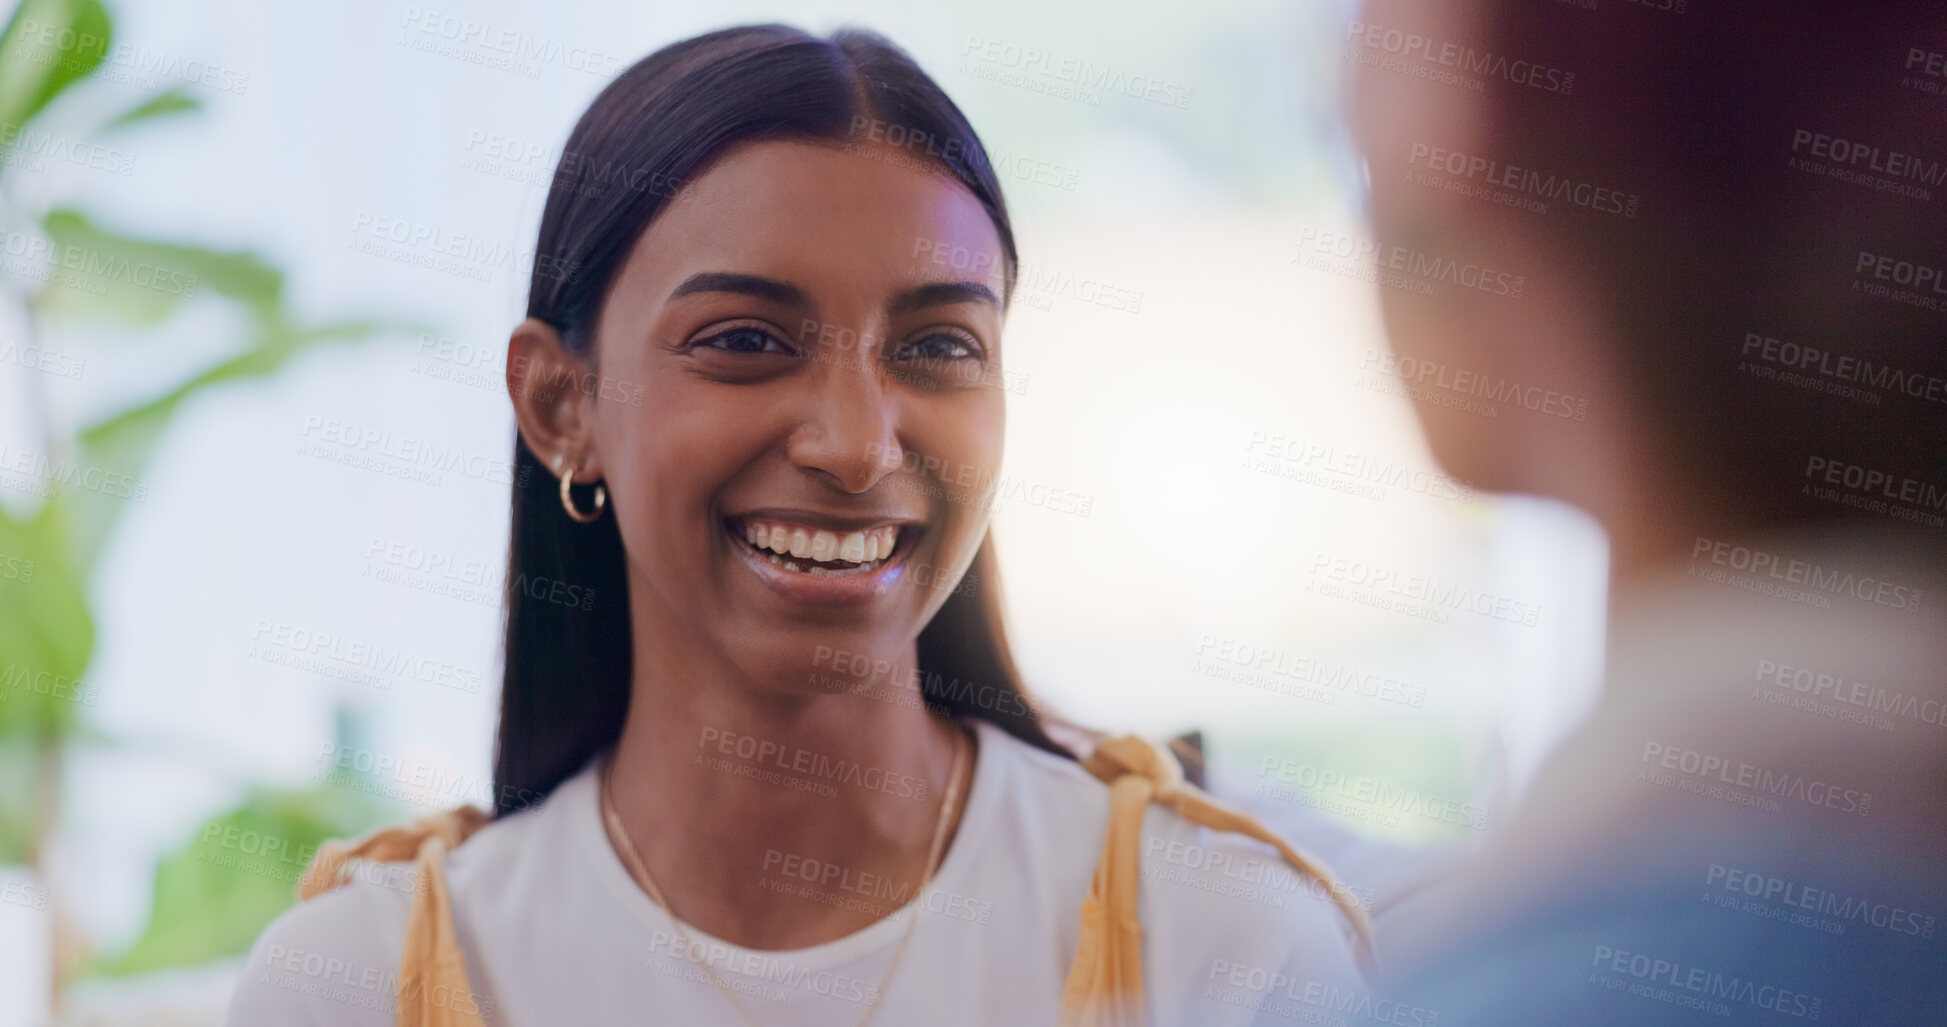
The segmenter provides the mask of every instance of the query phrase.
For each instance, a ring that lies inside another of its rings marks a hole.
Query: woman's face
[[[768,140],[733,148],[695,177],[637,241],[607,296],[595,342],[598,375],[622,401],[595,397],[583,480],[604,477],[630,565],[637,626],[662,625],[656,645],[680,638],[758,680],[794,692],[815,692],[819,673],[857,683],[844,669],[899,660],[966,570],[988,527],[982,492],[999,473],[1005,413],[999,382],[1002,252],[998,231],[973,193],[903,151]]]

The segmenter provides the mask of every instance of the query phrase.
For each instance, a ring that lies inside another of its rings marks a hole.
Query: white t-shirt
[[[980,747],[960,828],[925,893],[860,931],[827,943],[793,950],[746,950],[683,925],[694,948],[682,946],[663,911],[638,887],[609,843],[600,820],[595,760],[537,806],[488,825],[448,855],[446,869],[454,921],[474,995],[434,998],[479,1011],[488,1025],[743,1023],[704,971],[705,960],[759,1025],[852,1025],[877,1001],[873,1025],[1052,1025],[1079,936],[1080,911],[1104,840],[1109,791],[1076,763],[1034,749],[985,722],[975,722]],[[1139,913],[1144,925],[1144,970],[1151,1020],[1157,1027],[1359,1022],[1379,1013],[1354,966],[1346,920],[1315,882],[1290,870],[1270,847],[1238,835],[1210,832],[1153,803],[1145,816]],[[368,874],[284,912],[259,938],[243,970],[227,1022],[232,1025],[392,1025],[398,965],[413,885],[410,874]],[[818,902],[874,901],[873,884],[863,879],[810,885],[823,871],[800,864],[768,875],[765,888],[819,888]],[[912,914],[920,916],[900,965],[882,996],[879,983]]]

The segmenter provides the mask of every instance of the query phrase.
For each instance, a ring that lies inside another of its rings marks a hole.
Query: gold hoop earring
[[[590,523],[599,518],[605,506],[606,492],[604,484],[598,482],[594,485],[595,491],[594,508],[592,512],[585,514],[578,510],[570,494],[572,482],[572,471],[567,469],[564,457],[556,459],[556,468],[560,482],[560,498],[565,511],[574,520],[580,523]]]

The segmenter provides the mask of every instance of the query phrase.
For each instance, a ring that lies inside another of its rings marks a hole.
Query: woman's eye
[[[712,335],[698,341],[695,346],[713,348],[738,353],[790,353],[791,350],[767,332],[753,327],[739,327]]]
[[[906,360],[941,361],[962,359],[979,355],[977,347],[967,340],[954,334],[936,333],[903,345],[896,355],[896,359]]]

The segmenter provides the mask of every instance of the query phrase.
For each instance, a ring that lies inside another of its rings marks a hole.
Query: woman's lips
[[[773,590],[794,601],[823,605],[866,602],[892,586],[903,576],[903,560],[918,532],[916,526],[891,524],[851,531],[838,531],[812,524],[751,516],[724,522],[733,544],[753,572]],[[909,543],[901,547],[902,535]]]

